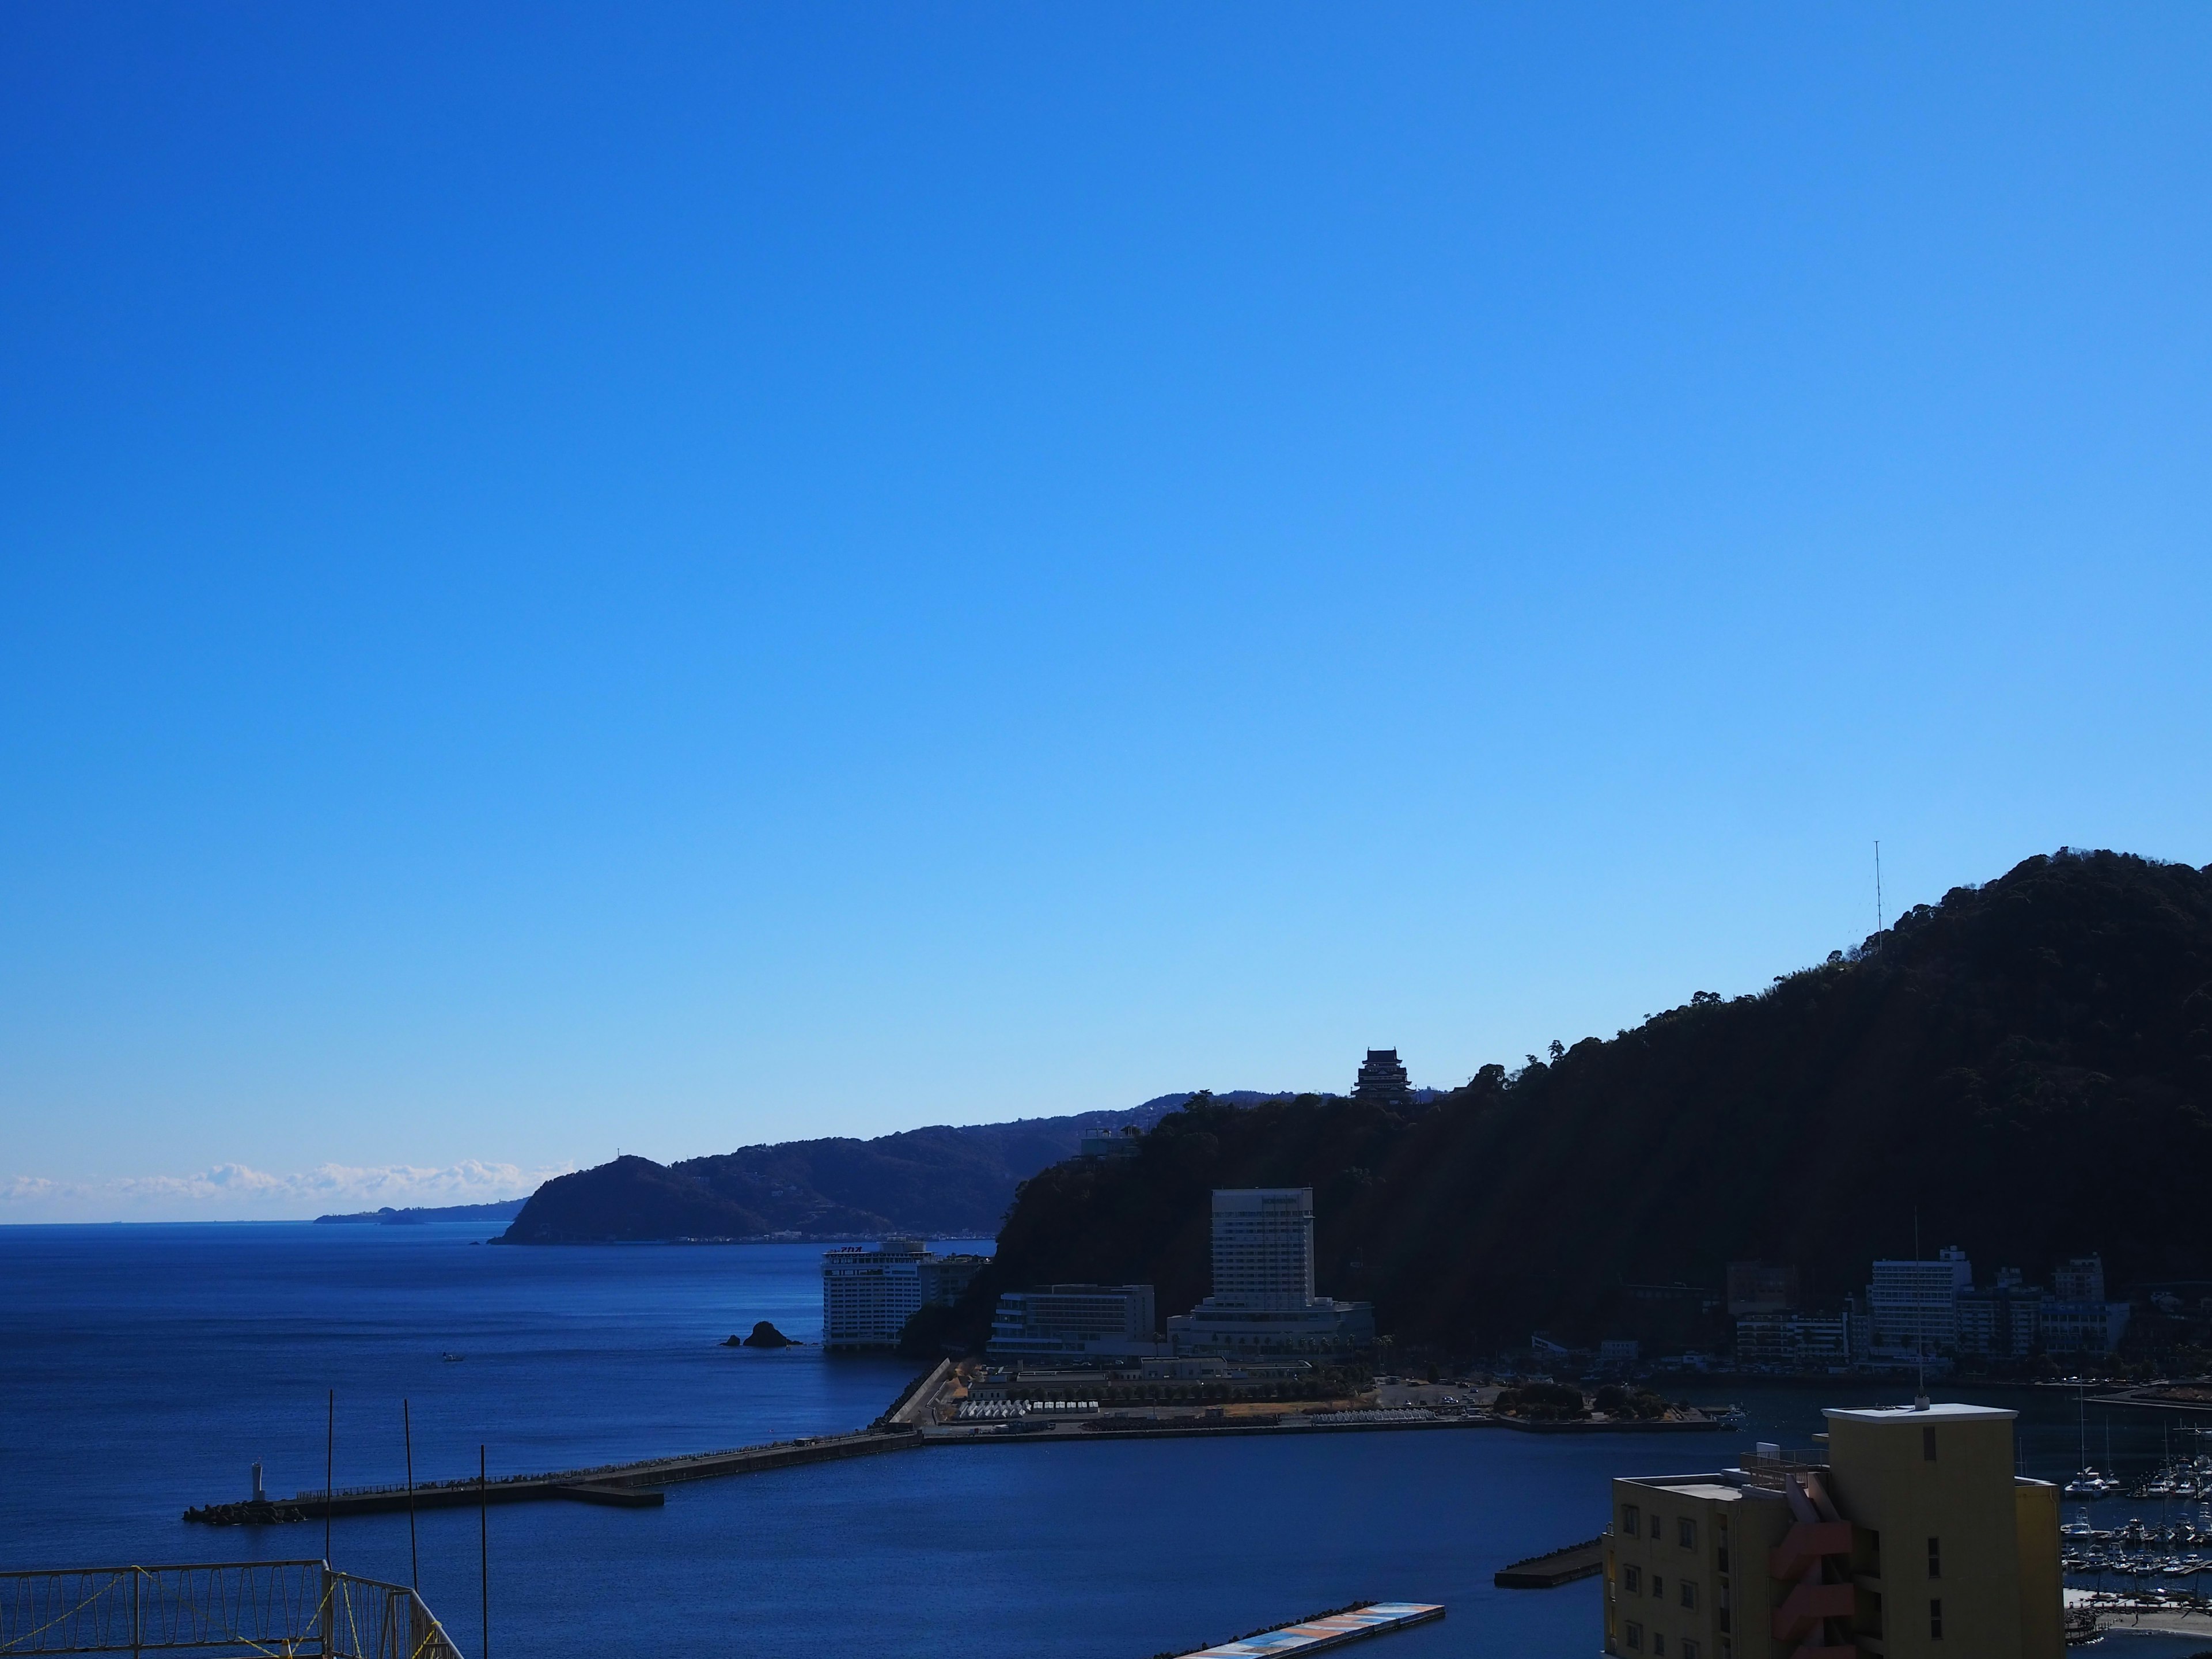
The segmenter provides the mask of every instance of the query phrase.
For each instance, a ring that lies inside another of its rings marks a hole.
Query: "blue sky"
[[[1120,1106],[1177,1087],[1345,1088],[1364,1046],[1395,1044],[1424,1083],[1628,1024],[1701,988],[1745,991],[1870,931],[1875,838],[1893,911],[2065,843],[2208,862],[2212,15],[2197,8],[11,8],[0,32],[0,1218],[308,1212],[343,1199],[482,1196],[624,1149],[670,1158],[761,1140]]]

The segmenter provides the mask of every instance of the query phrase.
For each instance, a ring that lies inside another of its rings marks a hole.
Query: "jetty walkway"
[[[266,1504],[216,1504],[186,1510],[185,1519],[216,1525],[351,1516],[493,1504],[561,1500],[643,1507],[664,1502],[660,1489],[672,1484],[921,1448],[923,1437],[909,1425],[895,1424],[864,1431],[535,1474],[500,1477],[482,1483],[471,1479],[416,1484],[411,1491],[404,1484],[340,1489],[327,1498],[322,1490],[303,1491],[291,1499]]]

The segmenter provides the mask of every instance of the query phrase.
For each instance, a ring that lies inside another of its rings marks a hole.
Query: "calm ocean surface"
[[[491,1511],[492,1646],[497,1654],[554,1659],[731,1643],[754,1653],[1142,1659],[1365,1596],[1445,1601],[1445,1623],[1379,1641],[1376,1659],[1455,1655],[1592,1655],[1598,1650],[1595,1582],[1549,1592],[1498,1592],[1489,1577],[1504,1563],[1595,1534],[1605,1522],[1607,1475],[1712,1467],[1759,1437],[1807,1444],[1822,1404],[1869,1404],[1890,1390],[1731,1391],[1752,1414],[1743,1436],[1645,1439],[1480,1431],[940,1449],[675,1487],[659,1511],[538,1503]],[[854,1428],[874,1418],[912,1372],[903,1363],[718,1347],[763,1317],[811,1343],[818,1334],[818,1246],[487,1249],[484,1227],[240,1226],[0,1227],[0,1567],[318,1556],[322,1524],[209,1530],[180,1522],[186,1504],[244,1496],[256,1456],[277,1495],[322,1484],[325,1389],[338,1389],[337,1484],[401,1477],[400,1398],[412,1400],[418,1479],[472,1474],[480,1441],[495,1473],[533,1471]],[[477,1515],[447,1510],[422,1516],[423,1594],[469,1654],[479,1650]],[[2074,1406],[2063,1397],[2008,1391],[1974,1397],[2024,1410],[2027,1472],[2063,1478],[2079,1462]],[[405,1582],[408,1523],[398,1515],[338,1522],[333,1553],[345,1569]],[[2130,1474],[2157,1460],[2162,1425],[2144,1416],[2113,1419],[2117,1460]],[[2129,1659],[2197,1652],[2206,1639],[2123,1637],[2106,1644]],[[2105,1504],[2104,1520],[2158,1506]]]

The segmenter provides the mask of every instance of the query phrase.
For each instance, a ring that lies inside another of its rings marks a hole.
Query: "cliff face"
[[[1316,1193],[1318,1279],[1324,1293],[1374,1299],[1383,1330],[1454,1346],[1501,1346],[1545,1323],[1595,1330],[1626,1281],[1719,1285],[1728,1260],[1758,1255],[1799,1263],[1809,1292],[1838,1296],[1863,1285],[1871,1258],[1911,1252],[1916,1210],[1924,1245],[1964,1244],[1983,1274],[2002,1264],[2039,1275],[2069,1255],[2100,1249],[2114,1284],[2212,1273],[2212,873],[2106,853],[2060,853],[1912,911],[1856,950],[1732,1001],[1705,997],[1512,1075],[1493,1066],[1427,1110],[1402,1115],[1319,1097],[1231,1112],[1201,1105],[1164,1120],[1126,1165],[1060,1165],[1027,1183],[1000,1237],[998,1267],[975,1293],[1064,1279],[1151,1279],[1164,1311],[1187,1306],[1206,1288],[1206,1192],[1215,1185],[1311,1184]]]

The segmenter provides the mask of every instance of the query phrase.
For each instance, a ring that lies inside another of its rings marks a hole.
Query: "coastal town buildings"
[[[1855,1301],[1840,1310],[1814,1313],[1797,1309],[1795,1273],[1766,1263],[1729,1263],[1728,1303],[1735,1324],[1737,1363],[1759,1369],[1832,1370],[1845,1365],[1948,1365],[1955,1357],[2016,1363],[2039,1353],[2103,1355],[2116,1351],[2129,1322],[2130,1304],[2107,1300],[2101,1258],[2094,1254],[2072,1259],[2055,1273],[2049,1289],[2028,1284],[2018,1268],[2001,1268],[1990,1285],[1977,1286],[1966,1251],[1948,1246],[1932,1261],[1877,1261],[1863,1311]]]
[[[1726,1270],[1726,1310],[1732,1318],[1795,1310],[1799,1300],[1798,1271],[1795,1267],[1758,1261],[1742,1261],[1729,1262]]]
[[[1061,1284],[1029,1291],[1001,1293],[996,1309],[988,1353],[993,1360],[1031,1362],[1158,1358],[1164,1347],[1158,1334],[1153,1287],[1148,1285]]]
[[[2026,1285],[2018,1268],[2001,1268],[1993,1285],[1960,1291],[1957,1299],[1957,1347],[1960,1354],[1996,1358],[2021,1359],[2038,1351],[2040,1343],[2044,1294],[2040,1288]]]
[[[2041,1346],[2045,1352],[2105,1354],[2117,1349],[2129,1321],[2130,1304],[2107,1301],[2102,1257],[2093,1255],[2073,1259],[2054,1274],[2052,1297],[2040,1306]]]
[[[1840,1370],[1863,1362],[1866,1354],[1863,1316],[1847,1310],[1826,1314],[1791,1311],[1758,1312],[1744,1316],[1736,1323],[1736,1358],[1745,1367],[1784,1369],[1793,1370]]]
[[[874,1250],[855,1246],[827,1252],[823,1261],[823,1341],[826,1349],[894,1348],[907,1321],[924,1305],[955,1303],[988,1258],[973,1254],[933,1255],[923,1240],[887,1237]]]
[[[2014,1412],[1925,1401],[1911,1407],[1826,1410],[1826,1446],[1797,1453],[1764,1444],[1738,1468],[1711,1473],[1613,1480],[1612,1521],[1603,1540],[1603,1650],[1625,1659],[1778,1659],[1799,1653],[1855,1650],[1891,1659],[2058,1659],[2064,1650],[2057,1487],[2014,1475]]]
[[[1338,1355],[1371,1346],[1375,1336],[1372,1304],[1337,1301],[1315,1294],[1312,1189],[1300,1188],[1217,1189],[1212,1198],[1212,1292],[1189,1313],[1168,1320],[1168,1335],[1176,1353]]]
[[[2037,1353],[2107,1354],[2117,1349],[2129,1321],[2130,1304],[2107,1300],[2102,1259],[2094,1254],[2072,1259],[2055,1272],[2050,1291],[2027,1284],[2019,1269],[2001,1268],[1990,1285],[1976,1287],[1965,1251],[1948,1247],[1933,1261],[1876,1261],[1868,1295],[1870,1352],[1875,1360],[1899,1364],[1939,1356],[1962,1355],[1996,1359],[2021,1359]]]

